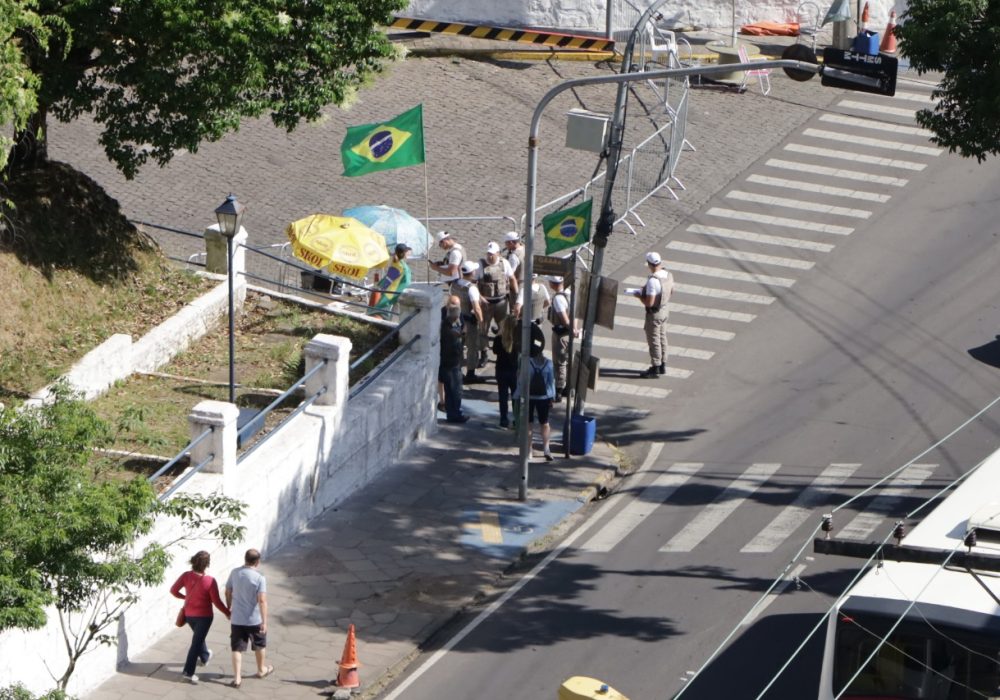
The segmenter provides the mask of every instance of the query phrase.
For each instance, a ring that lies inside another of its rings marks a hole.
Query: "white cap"
[[[553,284],[562,284],[564,280],[562,276],[549,276],[548,281]]]
[[[437,243],[439,243],[445,239],[450,237],[450,233],[446,231],[440,231],[435,234]]]
[[[498,254],[500,251],[499,245],[496,242],[492,241],[487,244],[486,250],[486,254]]]
[[[656,252],[648,252],[645,258],[647,263],[651,265],[659,265],[662,260],[660,254]]]
[[[504,242],[516,241],[520,241],[520,234],[516,231],[511,231],[504,234]]]
[[[472,273],[476,271],[479,267],[478,263],[470,260],[465,260],[462,264],[460,269],[463,275]]]

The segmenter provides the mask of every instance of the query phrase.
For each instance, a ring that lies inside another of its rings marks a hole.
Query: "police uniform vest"
[[[460,253],[460,258],[457,264],[458,264],[459,268],[466,259],[466,255],[464,247],[460,244],[456,242],[452,247],[451,250],[456,250]]]
[[[485,259],[480,261],[481,269],[482,270],[478,285],[479,290],[483,297],[490,301],[498,301],[504,297],[508,291],[508,279],[505,273],[504,261],[498,257],[496,263],[490,266]]]
[[[647,285],[650,280],[655,278],[660,282],[660,293],[658,293],[652,306],[646,308],[646,313],[658,313],[661,309],[663,305],[663,296],[664,288],[670,279],[670,275],[669,271],[661,269],[652,274],[647,280]]]
[[[472,312],[471,299],[469,290],[472,284],[460,284],[460,280],[454,280],[450,286],[450,294],[459,298],[461,303],[462,317],[466,322],[476,323],[476,318]]]
[[[517,245],[514,250],[507,249],[505,252],[505,257],[513,270],[515,278],[519,283],[523,281],[524,267],[523,263],[524,251],[524,247],[521,245]],[[516,260],[518,264],[515,266],[514,261]]]
[[[560,296],[567,300],[568,305],[568,299],[564,292],[558,292],[552,296],[552,303],[548,311],[548,319],[552,325],[553,331],[561,336],[569,332],[569,326],[563,325],[562,314],[556,311],[555,298]]]

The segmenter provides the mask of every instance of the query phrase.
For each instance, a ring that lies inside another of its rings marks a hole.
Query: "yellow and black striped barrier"
[[[391,24],[391,28],[433,33],[441,33],[476,38],[527,43],[538,46],[595,51],[613,51],[614,41],[610,39],[572,35],[550,32],[543,32],[449,22],[442,22],[398,17]]]

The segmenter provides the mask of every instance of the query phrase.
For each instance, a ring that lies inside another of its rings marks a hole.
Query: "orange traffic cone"
[[[356,647],[355,628],[354,624],[350,624],[341,660],[339,664],[339,670],[335,685],[342,688],[357,688],[361,686],[358,670],[359,665],[357,660]]]
[[[897,49],[897,43],[895,35],[896,21],[896,12],[892,9],[888,22],[880,47],[880,52],[891,53],[895,53]]]
[[[866,0],[862,13],[861,20],[861,29],[863,30],[867,28],[867,24],[869,20],[870,16],[869,4]]]

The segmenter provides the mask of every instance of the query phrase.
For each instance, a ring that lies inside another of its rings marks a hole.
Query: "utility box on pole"
[[[566,147],[598,153],[604,150],[607,139],[608,127],[610,119],[608,115],[574,108],[567,113]]]

